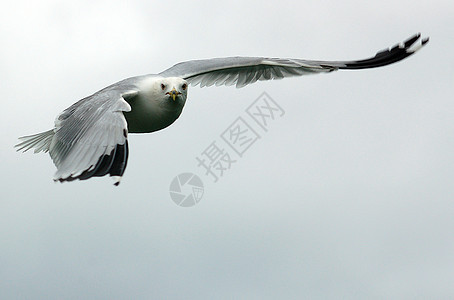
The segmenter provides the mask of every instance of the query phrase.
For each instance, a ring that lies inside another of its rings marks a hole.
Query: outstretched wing
[[[164,77],[182,77],[193,85],[201,84],[200,87],[216,85],[232,85],[236,84],[237,88],[242,87],[260,80],[280,79],[286,77],[298,76],[309,74],[328,72],[334,71],[340,69],[358,69],[373,68],[387,65],[401,60],[413,54],[428,42],[428,38],[420,39],[420,34],[416,34],[402,43],[381,51],[377,53],[374,57],[368,59],[353,61],[317,61],[298,59],[266,58],[256,57],[237,57],[219,58],[203,60],[196,60],[179,63],[159,74]]]
[[[132,110],[125,98],[135,95],[138,91],[129,86],[111,86],[77,102],[60,114],[55,121],[54,135],[49,148],[49,153],[57,168],[54,178],[55,181],[71,181],[77,179],[84,180],[96,176],[103,176],[109,174],[117,180],[114,184],[118,185],[126,167],[128,155],[127,132],[127,123],[123,113]]]

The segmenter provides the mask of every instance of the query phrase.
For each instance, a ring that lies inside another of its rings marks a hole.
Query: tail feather
[[[28,136],[20,137],[19,139],[21,142],[15,145],[16,151],[21,151],[25,152],[33,148],[35,149],[33,153],[38,153],[42,151],[44,152],[48,152],[52,139],[54,135],[54,130],[53,129],[40,133]]]

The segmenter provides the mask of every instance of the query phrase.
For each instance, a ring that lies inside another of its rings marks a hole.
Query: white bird
[[[371,58],[353,61],[314,61],[310,60],[254,57],[232,57],[190,61],[179,63],[160,73],[128,78],[107,87],[77,102],[58,115],[53,129],[35,135],[20,137],[21,142],[15,146],[19,152],[35,148],[34,152],[48,152],[57,168],[53,181],[71,181],[77,179],[84,180],[92,177],[110,175],[118,186],[126,167],[128,156],[128,133],[146,133],[160,130],[170,125],[179,117],[186,102],[189,84],[204,86],[235,85],[239,88],[260,80],[269,80],[308,74],[332,72],[341,69],[364,69],[384,66],[401,60],[413,54],[428,42],[428,38],[421,39],[420,34],[416,34],[402,43],[381,51]]]

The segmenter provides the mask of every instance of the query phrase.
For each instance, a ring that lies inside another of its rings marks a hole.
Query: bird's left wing
[[[353,61],[318,61],[298,59],[269,58],[257,57],[231,57],[189,61],[180,63],[158,74],[164,77],[182,77],[193,85],[200,84],[201,87],[215,85],[232,85],[236,84],[236,87],[242,87],[260,80],[280,79],[286,77],[299,76],[307,74],[321,73],[334,71],[340,69],[358,69],[373,68],[387,65],[401,60],[411,55],[421,48],[428,40],[428,38],[421,39],[419,32],[402,43],[381,51],[371,58]]]
[[[124,99],[136,95],[138,91],[132,86],[113,85],[77,102],[64,111],[56,118],[54,131],[55,133],[49,148],[49,153],[57,168],[54,178],[55,181],[71,181],[77,179],[83,180],[96,176],[103,176],[109,174],[116,180],[115,184],[118,185],[126,167],[128,155],[127,132],[127,123],[123,113],[131,110],[130,105]]]

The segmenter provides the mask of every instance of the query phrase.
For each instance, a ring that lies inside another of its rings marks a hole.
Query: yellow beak
[[[171,91],[166,93],[167,94],[175,101],[177,96],[181,94],[182,93],[178,92],[174,87]]]

